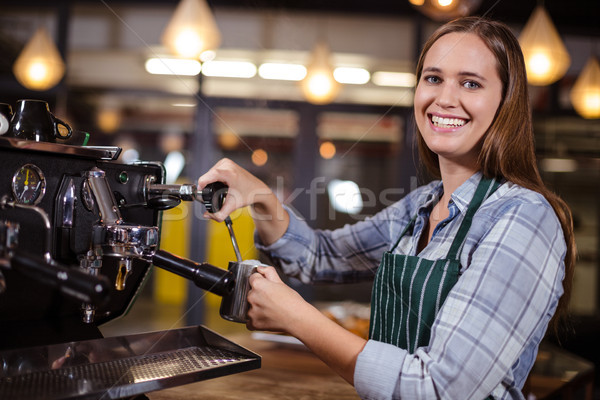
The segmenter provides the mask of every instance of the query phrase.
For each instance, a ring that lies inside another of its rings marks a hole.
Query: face
[[[485,134],[492,122],[501,101],[502,84],[496,68],[496,60],[493,54],[478,36],[468,33],[450,33],[443,36],[436,41],[425,56],[422,73],[416,89],[414,103],[416,122],[426,144],[439,158],[442,172],[447,165],[458,165],[472,169],[476,169],[478,155]]]

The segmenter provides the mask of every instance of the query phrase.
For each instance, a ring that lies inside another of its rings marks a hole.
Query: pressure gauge
[[[16,200],[19,203],[29,205],[35,205],[40,202],[44,195],[46,187],[46,180],[40,168],[33,164],[25,164],[17,170],[13,176],[12,185],[12,190]]]

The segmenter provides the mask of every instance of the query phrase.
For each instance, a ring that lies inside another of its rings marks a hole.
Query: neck
[[[445,162],[440,161],[440,169],[444,192],[443,196],[441,200],[447,205],[451,195],[454,191],[471,177],[478,170],[474,167],[472,167]]]

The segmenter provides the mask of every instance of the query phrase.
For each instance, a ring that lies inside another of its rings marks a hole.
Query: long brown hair
[[[426,42],[419,58],[416,73],[417,83],[420,82],[425,56],[433,44],[441,37],[449,33],[459,32],[475,34],[482,40],[495,56],[497,63],[497,70],[502,83],[502,99],[493,121],[485,135],[477,164],[485,177],[492,178],[503,178],[514,183],[542,194],[552,206],[561,224],[567,247],[565,259],[565,276],[563,280],[564,293],[560,299],[552,324],[555,329],[567,314],[571,291],[576,252],[571,211],[565,202],[545,186],[537,168],[532,120],[524,60],[518,41],[507,26],[502,23],[478,17],[464,17],[450,22],[439,28]],[[420,159],[430,174],[439,178],[441,174],[437,155],[428,148],[417,127],[417,141]]]

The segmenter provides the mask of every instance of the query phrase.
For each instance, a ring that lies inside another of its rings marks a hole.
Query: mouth
[[[442,117],[434,115],[430,115],[430,121],[434,127],[442,128],[446,129],[459,128],[465,125],[469,120],[460,118],[450,118]]]

